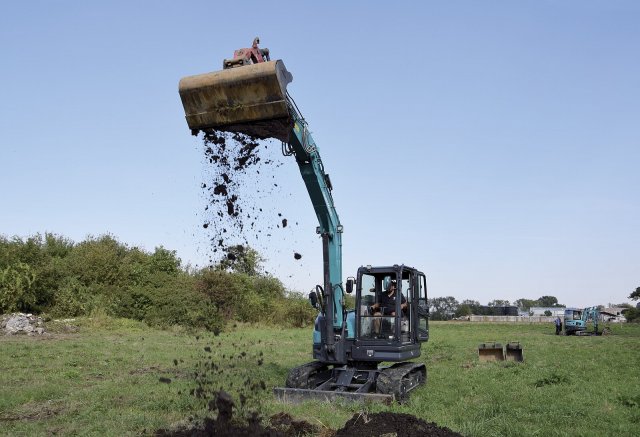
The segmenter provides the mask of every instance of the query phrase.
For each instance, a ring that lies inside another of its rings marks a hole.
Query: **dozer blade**
[[[478,349],[478,353],[479,361],[485,362],[490,361],[504,361],[505,357],[503,348],[501,343],[484,343],[479,345]]]
[[[337,399],[343,399],[347,401],[368,403],[366,402],[378,402],[387,404],[391,404],[393,400],[393,394],[369,393],[364,393],[340,391],[329,391],[309,389],[287,388],[279,388],[277,387],[273,389],[274,394],[279,401],[294,404],[306,401],[310,401],[331,402]]]
[[[202,130],[211,129],[242,133],[259,138],[276,138],[286,142],[292,126],[292,120],[289,110],[286,88],[287,84],[292,81],[292,76],[285,67],[283,62],[278,60],[227,69],[220,71],[181,78],[179,85],[179,92],[185,112],[187,123],[194,134]]]

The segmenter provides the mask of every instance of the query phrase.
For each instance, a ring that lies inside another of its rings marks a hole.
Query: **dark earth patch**
[[[439,426],[432,422],[427,422],[412,415],[400,413],[381,412],[373,414],[356,414],[346,423],[344,427],[337,431],[335,437],[377,437],[383,435],[402,437],[438,436],[443,437],[462,437],[462,435],[448,428]]]

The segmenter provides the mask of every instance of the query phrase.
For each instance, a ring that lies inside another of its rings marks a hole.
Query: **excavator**
[[[343,283],[342,272],[342,234],[344,229],[337,214],[332,195],[333,186],[321,160],[319,150],[299,109],[287,91],[287,85],[294,79],[281,60],[270,60],[268,49],[260,49],[257,37],[250,48],[235,50],[234,58],[223,60],[223,70],[181,78],[179,91],[187,123],[193,135],[212,130],[244,134],[257,139],[275,138],[281,141],[283,154],[295,158],[319,223],[316,232],[321,236],[323,259],[323,279],[309,295],[311,304],[319,311],[314,325],[312,354],[314,360],[291,370],[284,386],[273,389],[276,397],[285,402],[341,399],[379,402],[406,401],[411,391],[426,382],[426,365],[412,360],[421,356],[421,343],[428,341],[429,335],[426,275],[417,269],[403,264],[383,266],[363,265]],[[355,309],[346,310],[345,293],[352,294],[355,288]]]
[[[588,307],[583,309],[573,308],[566,308],[564,314],[564,335],[600,335],[603,333],[599,331],[599,324],[600,312],[597,307]],[[593,332],[587,332],[587,322],[592,321]]]

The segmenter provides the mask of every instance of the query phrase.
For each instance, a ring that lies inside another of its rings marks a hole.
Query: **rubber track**
[[[318,361],[314,361],[295,368],[290,371],[287,378],[285,386],[289,388],[312,389],[316,387],[318,382],[314,377],[316,373],[327,369],[326,365]]]
[[[392,394],[397,402],[402,402],[407,400],[409,392],[418,385],[425,383],[426,379],[426,366],[422,363],[406,362],[408,363],[398,363],[381,371],[376,381],[376,392],[384,394]],[[410,375],[418,379],[417,384],[411,384]]]

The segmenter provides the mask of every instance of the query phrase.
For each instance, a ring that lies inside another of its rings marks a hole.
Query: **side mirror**
[[[355,280],[355,278],[349,277],[346,282],[346,291],[349,295],[350,294],[354,291],[353,290]]]
[[[317,308],[317,296],[315,292],[313,291],[309,293],[309,298],[311,305],[315,308]]]

